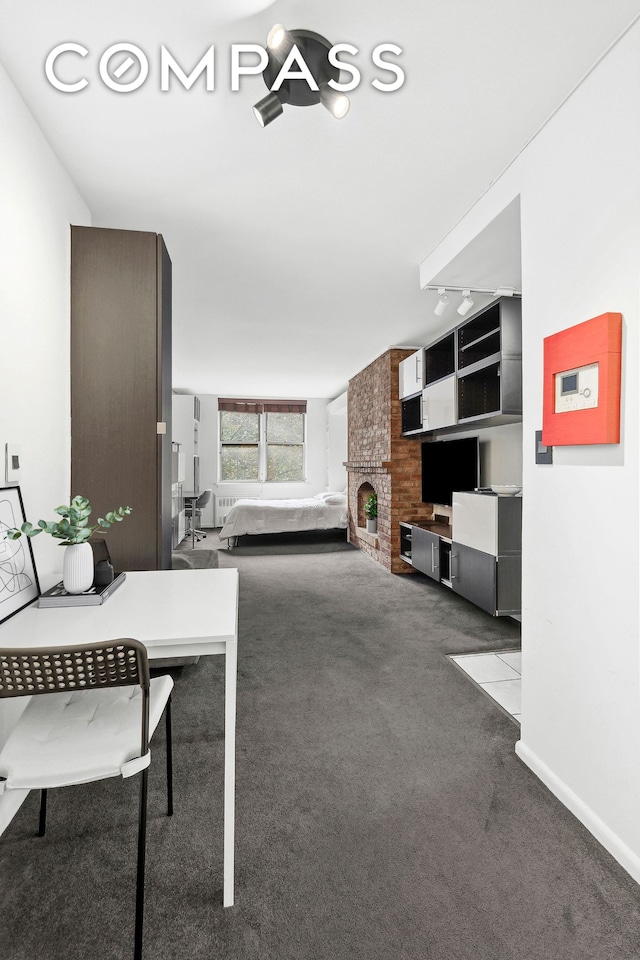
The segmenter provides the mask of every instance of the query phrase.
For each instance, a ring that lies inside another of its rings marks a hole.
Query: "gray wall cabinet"
[[[481,310],[423,349],[424,361],[421,365],[425,372],[421,404],[418,396],[411,396],[401,390],[403,419],[402,434],[410,435],[470,426],[492,426],[522,420],[521,323],[521,304],[519,299],[503,297]],[[411,361],[415,368],[417,361],[415,354],[404,363]],[[417,378],[413,385],[417,392],[419,385]]]

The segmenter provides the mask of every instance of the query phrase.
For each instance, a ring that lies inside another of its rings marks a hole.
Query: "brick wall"
[[[414,568],[400,559],[400,520],[416,522],[431,516],[432,507],[421,502],[421,440],[402,438],[401,433],[401,404],[399,398],[398,374],[399,362],[414,351],[393,348],[375,360],[349,382],[348,399],[348,489],[351,541],[394,573],[412,573]],[[362,526],[362,499],[371,492],[368,487],[362,492],[362,484],[368,484],[376,491],[378,499],[378,529],[376,535],[366,533]]]

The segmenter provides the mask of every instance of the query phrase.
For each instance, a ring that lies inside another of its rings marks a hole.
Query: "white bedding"
[[[251,534],[276,533],[344,528],[348,526],[347,497],[331,497],[331,503],[324,499],[314,498],[269,500],[265,499],[240,499],[233,505],[219,534],[221,540]]]

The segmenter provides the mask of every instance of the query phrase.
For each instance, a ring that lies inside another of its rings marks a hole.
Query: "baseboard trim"
[[[520,740],[516,742],[515,751],[518,756],[532,771],[589,831],[627,872],[640,885],[640,858],[591,808],[532,751]]]

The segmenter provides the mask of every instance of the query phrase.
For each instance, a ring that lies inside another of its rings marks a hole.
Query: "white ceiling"
[[[418,265],[512,159],[616,37],[640,12],[640,0],[447,0],[390,4],[387,0],[188,0],[113,0],[106,6],[81,0],[0,0],[0,58],[92,211],[94,225],[156,231],[164,235],[174,266],[174,387],[183,391],[230,395],[333,397],[345,389],[348,379],[391,344],[426,344],[436,325],[429,293],[420,290]],[[256,122],[250,107],[267,92],[261,77],[246,77],[239,92],[230,91],[229,68],[231,43],[261,43],[273,22],[316,31],[334,43],[349,42],[358,47],[363,82],[351,95],[351,113],[338,122],[320,107],[286,108],[283,116],[263,130]],[[148,54],[151,66],[146,85],[126,96],[106,89],[97,79],[97,60],[110,43],[134,42]],[[188,71],[212,42],[216,49],[216,90],[159,90],[159,47],[164,43]],[[63,41],[81,42],[91,51],[85,62],[69,60],[69,66],[85,68],[91,85],[74,96],[55,91],[44,78],[43,64],[48,51]],[[390,79],[371,65],[370,52],[380,42],[397,42],[407,79],[402,89],[386,95],[370,87],[372,78]]]

